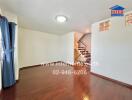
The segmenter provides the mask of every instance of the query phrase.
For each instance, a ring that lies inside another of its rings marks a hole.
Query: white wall
[[[61,36],[49,34],[47,33],[35,31],[29,30],[30,29],[19,28],[19,52],[20,60],[19,58],[20,66],[23,67],[24,67],[38,64],[51,62],[56,61],[60,61],[60,60],[71,63],[73,62],[73,44],[73,34],[71,33],[66,34]]]
[[[19,58],[20,62],[19,60],[20,64],[20,67],[24,67],[38,64],[51,62],[56,61],[60,60],[59,59],[60,54],[59,49],[59,36],[46,33],[42,32],[35,31],[27,29],[21,28],[19,28],[19,54],[20,60]]]
[[[70,63],[73,63],[74,57],[74,35],[73,33],[69,33],[59,36],[60,35],[55,35],[42,32],[35,31],[27,29],[21,28],[19,28],[19,58],[20,68],[29,66],[43,63],[47,63],[55,61],[62,61]]]
[[[132,84],[132,77],[131,79],[132,73],[132,25],[130,26],[125,26],[125,17],[112,17],[114,18],[106,19],[111,21],[111,27],[109,31],[103,32],[99,32],[99,22],[96,23],[92,25],[92,62],[92,72],[94,72],[108,77],[111,78],[121,81],[125,83]]]
[[[62,59],[60,60],[71,64],[75,63],[74,62],[74,32],[70,32],[70,33],[65,34],[61,36],[60,37],[60,41],[61,45],[60,43],[61,57],[60,58]]]

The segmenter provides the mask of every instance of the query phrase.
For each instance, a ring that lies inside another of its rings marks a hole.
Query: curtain
[[[16,80],[15,82],[15,77],[14,62],[14,48],[15,32],[15,26],[16,24],[12,22],[10,24],[8,21],[6,17],[2,16],[1,15],[0,22],[1,31],[2,41],[3,56],[2,59],[2,84],[3,88],[9,87],[15,84]]]

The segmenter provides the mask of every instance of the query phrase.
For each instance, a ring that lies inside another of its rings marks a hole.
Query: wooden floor
[[[124,87],[114,83],[100,78],[90,74],[91,73],[87,72],[88,75],[77,75],[69,74],[71,75],[61,74],[63,73],[56,75],[53,74],[53,70],[57,69],[62,70],[71,70],[73,71],[78,70],[68,66],[38,66],[40,67],[35,67],[21,70],[20,73],[20,79],[18,83],[14,86],[10,88],[6,89],[3,90],[1,96],[0,95],[0,100],[132,100],[132,90],[128,88]],[[83,70],[85,70],[84,67]]]

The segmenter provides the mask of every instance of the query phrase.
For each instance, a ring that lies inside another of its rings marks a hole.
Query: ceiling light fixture
[[[67,17],[62,15],[58,15],[57,17],[56,15],[56,21],[60,23],[65,23],[67,21]]]

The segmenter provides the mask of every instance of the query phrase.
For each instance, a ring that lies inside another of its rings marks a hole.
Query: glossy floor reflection
[[[90,72],[83,67],[78,67],[74,68],[69,66],[42,66],[38,67],[35,67],[21,70],[20,73],[20,79],[18,83],[14,86],[10,88],[6,89],[3,90],[0,97],[0,100],[132,100],[132,90],[109,81],[102,79],[90,74]],[[82,74],[78,75],[79,72],[77,71],[81,70],[85,71],[85,74]]]

